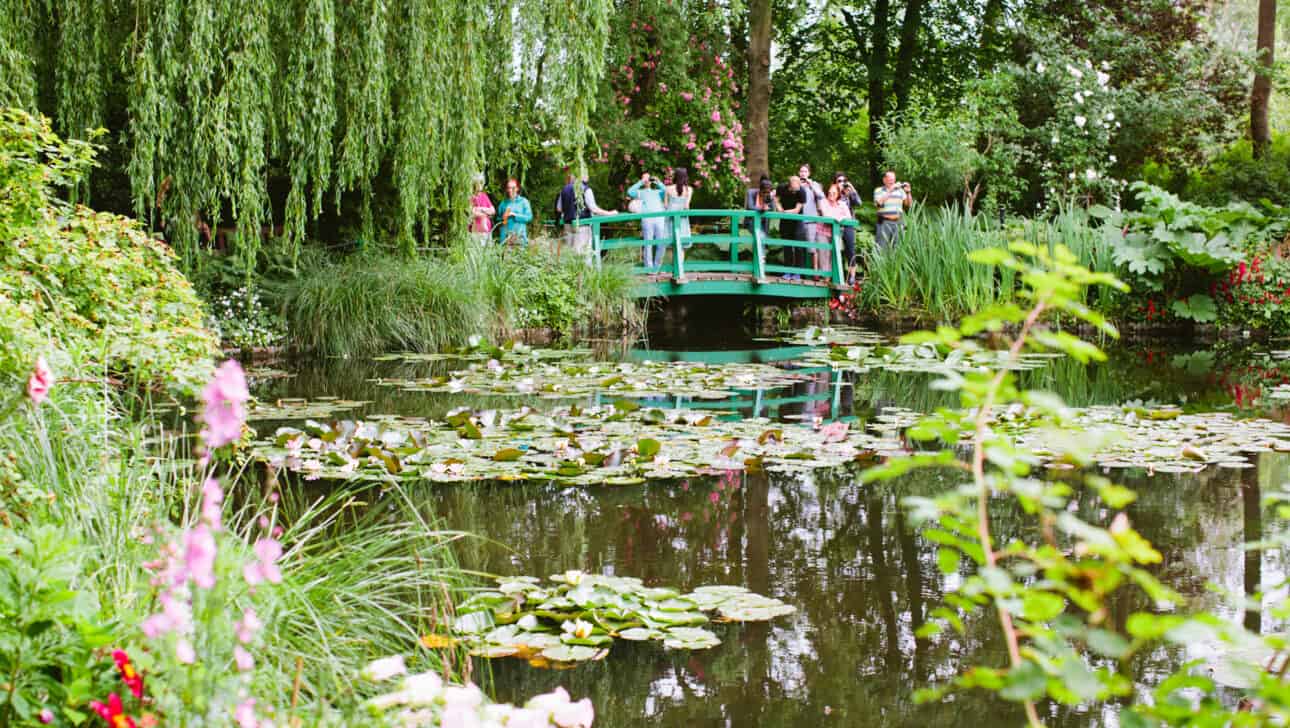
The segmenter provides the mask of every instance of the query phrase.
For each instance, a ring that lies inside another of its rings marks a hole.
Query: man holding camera
[[[878,209],[878,215],[875,236],[876,248],[882,249],[897,242],[903,223],[904,212],[910,208],[912,201],[909,183],[897,183],[894,171],[888,170],[883,177],[883,185],[874,190],[874,201]]]

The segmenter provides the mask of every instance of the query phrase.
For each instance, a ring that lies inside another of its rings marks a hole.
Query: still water
[[[995,621],[985,614],[965,630],[921,639],[914,634],[960,577],[939,572],[935,548],[902,514],[902,498],[935,493],[957,484],[957,476],[926,472],[878,486],[860,486],[852,473],[816,471],[814,475],[744,475],[627,487],[565,487],[545,485],[424,486],[413,494],[448,529],[476,534],[458,546],[461,567],[492,574],[545,576],[572,569],[628,576],[686,591],[714,583],[740,585],[797,606],[798,613],[766,623],[712,626],[723,644],[704,651],[667,651],[658,643],[617,642],[606,659],[564,671],[538,670],[514,659],[475,663],[475,669],[500,700],[516,701],[563,684],[574,697],[591,696],[600,726],[961,726],[983,721],[1012,726],[1022,722],[1020,711],[979,694],[961,694],[946,702],[918,705],[914,690],[950,679],[969,663],[1004,664],[1005,658]],[[1284,576],[1283,554],[1246,552],[1240,545],[1281,527],[1261,503],[1262,494],[1287,482],[1286,457],[1264,452],[1257,468],[1165,476],[1129,471],[1111,473],[1141,496],[1129,511],[1135,525],[1165,556],[1156,573],[1200,606],[1263,630],[1281,628],[1259,614],[1240,612],[1210,584],[1234,594],[1249,593]],[[1025,385],[1055,390],[1075,406],[1140,401],[1284,416],[1263,394],[1287,374],[1277,358],[1153,343],[1114,347],[1110,361],[1088,369],[1063,360],[1025,375]],[[788,389],[745,393],[722,404],[729,415],[825,420],[852,416],[863,422],[894,406],[926,411],[955,401],[916,375],[881,373],[856,377],[823,372]],[[405,392],[371,383],[370,378],[426,375],[429,364],[324,361],[300,364],[290,377],[261,384],[260,397],[330,396],[371,401],[358,415],[386,413],[438,418],[457,405],[512,407],[533,401]],[[603,346],[603,357],[756,360],[779,358],[778,345],[707,327],[698,334]],[[1114,706],[1047,707],[1045,721],[1058,726],[1116,725]],[[1135,657],[1134,669],[1145,682],[1205,653],[1201,646],[1191,652],[1162,650]],[[1024,534],[1030,523],[1018,510],[999,503],[993,516],[1000,539]],[[1115,603],[1117,621],[1151,605],[1128,598]],[[1086,519],[1105,520],[1091,500],[1077,503]]]

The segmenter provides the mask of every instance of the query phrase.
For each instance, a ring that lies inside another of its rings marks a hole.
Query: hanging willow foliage
[[[128,174],[136,215],[162,230],[190,267],[200,263],[201,229],[224,234],[249,272],[256,262],[264,229],[279,224],[295,246],[329,201],[337,207],[354,195],[366,238],[374,232],[374,196],[391,190],[393,218],[384,222],[410,254],[444,227],[451,236],[464,231],[472,175],[486,169],[514,169],[539,141],[557,145],[568,154],[580,154],[603,68],[611,0],[485,0],[480,4],[394,0],[12,0],[0,4],[0,104],[43,106],[42,79],[51,78],[53,94],[44,110],[71,136],[123,117],[126,127],[108,131],[125,141]],[[270,183],[284,178],[285,197],[271,196]],[[55,39],[44,53],[39,38]]]

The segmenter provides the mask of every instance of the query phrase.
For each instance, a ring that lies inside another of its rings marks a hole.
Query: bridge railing
[[[746,274],[759,283],[768,282],[770,274],[782,276],[794,274],[806,277],[824,277],[836,286],[843,287],[845,279],[843,268],[843,228],[856,226],[855,220],[837,220],[828,217],[748,210],[693,209],[642,213],[627,213],[581,219],[577,224],[591,227],[593,257],[597,263],[605,251],[625,249],[637,251],[649,246],[663,245],[672,253],[668,265],[648,268],[638,264],[633,271],[640,275],[665,273],[678,283],[685,283],[687,273],[729,273]],[[771,221],[828,225],[830,233],[827,241],[813,242],[775,237],[770,230]],[[605,226],[635,223],[652,219],[665,219],[668,223],[667,237],[661,240],[645,240],[639,228],[636,235],[606,236]],[[811,255],[807,255],[807,266],[780,265],[768,261],[768,253],[774,249],[828,250],[829,266],[817,268]],[[727,257],[720,260],[688,260],[684,251],[688,246],[728,246]],[[678,220],[690,220],[691,235],[683,236]],[[715,225],[720,232],[699,233],[697,227]]]

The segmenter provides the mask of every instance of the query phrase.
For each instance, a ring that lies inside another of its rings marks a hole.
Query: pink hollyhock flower
[[[255,713],[255,698],[248,698],[237,705],[234,711],[234,718],[240,728],[257,728],[258,724],[258,720]]]
[[[557,687],[554,691],[534,697],[526,703],[525,708],[545,713],[553,723],[561,728],[590,728],[594,719],[594,709],[589,699],[585,698],[577,702],[572,702],[566,690],[562,687]]]
[[[217,448],[236,441],[240,438],[246,416],[245,405],[249,395],[244,374],[240,364],[234,360],[228,360],[217,369],[215,375],[202,392],[204,407],[202,419],[205,426],[200,435],[209,448]]]
[[[40,405],[46,399],[54,381],[54,377],[43,356],[39,356],[36,361],[27,383],[27,394],[34,404]]]
[[[248,607],[244,611],[243,616],[236,626],[236,634],[238,641],[244,644],[249,644],[252,640],[255,634],[263,625],[254,610]]]
[[[281,571],[276,564],[277,559],[281,557],[283,550],[281,544],[273,539],[258,539],[253,548],[258,561],[247,564],[244,568],[244,577],[248,584],[253,586],[266,581],[273,583],[280,583],[282,579]]]
[[[186,602],[175,598],[170,591],[162,593],[159,598],[162,608],[162,612],[150,616],[141,623],[141,630],[150,638],[154,638],[172,631],[187,631],[191,623],[191,612]]]
[[[681,92],[681,96],[687,103],[693,100],[694,96],[691,92]]]
[[[717,123],[721,122],[721,115],[719,110],[713,110],[713,111],[710,117],[712,122]]]
[[[212,529],[219,530],[221,526],[222,504],[224,493],[218,482],[213,479],[207,479],[203,486],[203,502],[201,514],[204,521],[209,524]]]
[[[694,142],[689,142],[685,145],[687,150],[691,150],[695,149],[696,145]]]
[[[217,552],[214,537],[207,524],[201,524],[184,534],[184,549],[185,567],[190,577],[199,588],[208,589],[213,587],[215,582],[214,567]]]
[[[251,654],[239,645],[234,647],[234,657],[237,668],[241,672],[248,672],[254,668],[254,660]]]

